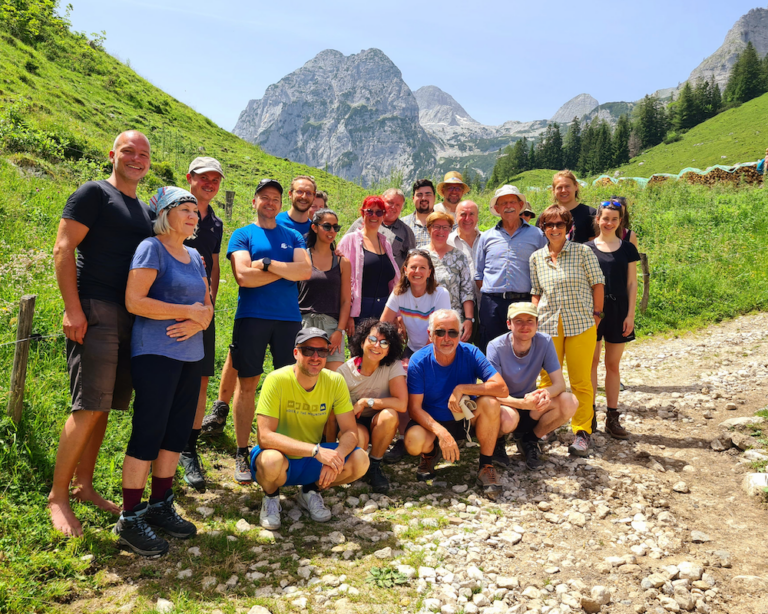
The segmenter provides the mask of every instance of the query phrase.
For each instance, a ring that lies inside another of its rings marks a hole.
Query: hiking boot
[[[177,513],[173,504],[174,496],[172,489],[168,489],[163,500],[149,504],[146,514],[146,523],[152,527],[159,528],[170,535],[177,538],[186,539],[196,535],[196,526],[191,522],[184,519]]]
[[[206,437],[210,437],[220,435],[223,433],[227,417],[229,413],[229,408],[228,404],[222,401],[216,400],[213,404],[210,413],[203,418],[201,430],[201,436]]]
[[[393,464],[398,462],[402,460],[405,454],[405,446],[404,439],[402,438],[396,441],[389,450],[385,453],[383,457],[383,461],[388,464]]]
[[[581,430],[576,433],[575,439],[568,449],[569,454],[573,456],[585,457],[589,455],[590,440],[590,436],[585,430]]]
[[[129,548],[138,554],[147,557],[159,556],[164,554],[170,549],[167,541],[157,536],[153,530],[146,522],[146,517],[148,506],[147,502],[142,502],[131,511],[123,511],[113,529],[113,533],[118,536],[118,544]]]
[[[381,467],[381,461],[371,460],[368,470],[364,479],[370,483],[372,491],[376,493],[387,494],[390,488],[389,482]]]
[[[495,468],[491,463],[480,468],[477,479],[477,484],[482,487],[484,496],[494,500],[502,490],[502,486],[499,481]]]
[[[619,387],[620,391],[625,391],[626,389],[625,385],[620,381],[620,385]]]
[[[206,484],[199,457],[196,451],[192,452],[185,451],[180,454],[179,461],[179,465],[184,469],[184,479],[186,483],[199,492],[204,492],[206,488]]]
[[[281,507],[279,499],[279,495],[270,497],[265,495],[263,498],[260,515],[260,525],[267,530],[278,530],[281,526],[281,516],[280,518]]]
[[[418,481],[427,481],[432,479],[436,476],[435,465],[438,463],[442,456],[441,451],[436,441],[432,453],[428,454],[421,454],[421,460],[417,468],[416,476]]]
[[[506,468],[510,466],[510,460],[507,453],[505,435],[497,439],[492,457],[493,463],[499,467]]]
[[[616,410],[608,410],[606,415],[605,432],[615,438],[618,439],[624,440],[629,438],[629,434],[620,423],[620,413]]]
[[[249,483],[253,481],[250,465],[250,455],[247,451],[245,454],[236,454],[235,461],[234,480],[239,483]]]
[[[536,470],[541,466],[540,453],[538,442],[534,440],[523,440],[518,446],[518,448],[525,461],[526,467],[531,471]]]
[[[331,519],[332,515],[331,511],[326,507],[322,497],[319,493],[313,490],[305,493],[300,489],[296,496],[296,500],[299,506],[309,512],[311,518],[316,522],[325,522]]]

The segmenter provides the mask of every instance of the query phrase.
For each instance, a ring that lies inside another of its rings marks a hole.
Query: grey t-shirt
[[[397,219],[390,227],[385,224],[381,225],[379,231],[386,237],[392,248],[393,256],[400,269],[409,250],[416,248],[416,240],[412,229],[400,219]],[[344,234],[349,234],[361,228],[362,224],[362,218],[358,218]]]
[[[355,358],[351,358],[340,367],[337,372],[343,377],[349,389],[351,401],[354,405],[360,398],[374,398],[378,399],[392,396],[390,390],[389,382],[397,377],[406,375],[400,360],[395,360],[390,366],[379,366],[370,376],[366,376],[359,372],[355,363]],[[377,411],[366,406],[361,415],[365,417],[375,415]]]
[[[538,376],[543,368],[549,375],[561,368],[555,348],[550,335],[537,331],[531,341],[530,351],[523,357],[518,357],[513,350],[511,333],[507,333],[491,341],[487,349],[487,357],[492,366],[501,374],[509,390],[509,396],[516,398],[522,398],[527,394],[535,390]]]

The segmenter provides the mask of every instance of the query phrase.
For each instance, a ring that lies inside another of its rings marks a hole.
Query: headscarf
[[[161,210],[177,206],[185,202],[192,202],[197,204],[197,199],[191,193],[184,189],[172,186],[159,187],[156,194],[149,200],[149,207],[155,214],[159,214]]]

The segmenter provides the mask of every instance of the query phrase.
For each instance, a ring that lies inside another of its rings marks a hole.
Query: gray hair
[[[438,309],[430,314],[428,321],[428,328],[429,332],[433,333],[435,329],[435,321],[442,318],[447,317],[454,317],[458,323],[460,329],[461,325],[461,318],[459,314],[456,310],[452,309]]]
[[[173,229],[168,220],[168,213],[170,210],[183,203],[178,203],[169,207],[163,208],[159,213],[153,224],[153,229],[155,236],[158,236],[170,233]],[[189,238],[196,238],[199,226],[198,222],[193,233]],[[191,201],[183,201],[187,203]]]
[[[382,199],[393,198],[395,195],[405,200],[405,196],[402,190],[398,188],[390,188],[382,193]]]

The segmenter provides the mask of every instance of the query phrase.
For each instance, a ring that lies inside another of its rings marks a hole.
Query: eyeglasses
[[[455,191],[463,191],[463,186],[455,185],[457,186],[444,186],[443,189],[444,193],[446,191],[450,192]]]
[[[301,346],[297,348],[304,357],[313,357],[316,353],[318,357],[323,358],[327,358],[330,353],[330,348],[320,348],[308,346]]]
[[[334,230],[335,232],[339,232],[341,228],[341,225],[337,224],[323,223],[318,225],[322,229],[327,232]]]
[[[315,193],[316,192],[312,191],[296,190],[291,190],[292,194],[293,194],[300,197],[306,196],[313,197],[314,199]]]
[[[379,345],[383,349],[388,349],[390,345],[389,341],[385,339],[378,339],[375,335],[371,335],[367,337],[368,342],[373,345]]]
[[[444,232],[448,232],[452,230],[450,226],[438,225],[433,225],[430,230]]]
[[[551,223],[545,223],[541,225],[545,229],[562,229],[566,228],[566,223],[564,222],[555,222]]]
[[[385,215],[385,211],[381,209],[365,209],[364,211],[363,209],[363,214],[369,217],[382,217]]]
[[[458,330],[454,329],[445,330],[443,329],[437,329],[433,331],[435,335],[440,338],[444,337],[447,333],[450,338],[454,339],[458,338],[460,334]]]

